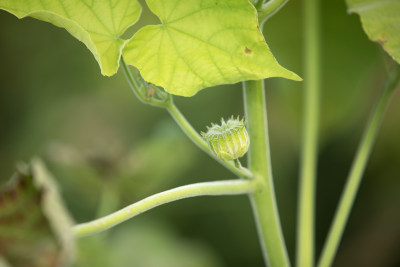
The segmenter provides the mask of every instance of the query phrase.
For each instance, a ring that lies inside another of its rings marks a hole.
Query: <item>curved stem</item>
[[[280,10],[288,1],[289,0],[270,0],[266,3],[264,3],[258,11],[258,20],[260,25],[262,26],[266,21]]]
[[[198,183],[179,187],[153,195],[109,215],[90,222],[79,224],[73,227],[73,233],[75,237],[81,237],[94,234],[106,230],[131,218],[157,206],[181,199],[198,196],[235,195],[253,193],[256,189],[256,183],[252,180],[227,180],[225,181],[221,181]]]
[[[400,82],[400,67],[399,67],[391,80],[386,85],[372,113],[369,121],[364,131],[363,137],[361,141],[351,168],[351,170],[342,195],[324,247],[318,265],[320,267],[327,267],[331,266],[342,236],[352,207],[369,157],[380,125],[386,108],[389,102],[391,94],[395,88]]]
[[[304,77],[305,86],[303,103],[304,107],[303,112],[303,121],[302,146],[300,166],[299,207],[298,205],[297,240],[297,266],[302,267],[310,267],[314,265],[315,219],[315,193],[317,165],[318,128],[319,112],[320,114],[319,103],[320,77],[319,47],[319,0],[305,0],[303,9],[304,11],[304,54],[305,70]]]
[[[243,83],[244,103],[249,135],[251,140],[248,155],[248,161],[250,170],[254,175],[254,180],[260,184],[260,189],[250,195],[251,202],[264,258],[267,266],[285,267],[290,266],[289,260],[281,228],[278,210],[277,208],[273,182],[271,160],[269,142],[264,85],[264,80],[248,81]]]

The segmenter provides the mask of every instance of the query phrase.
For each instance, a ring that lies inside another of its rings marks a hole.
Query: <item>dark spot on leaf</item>
[[[245,47],[244,52],[247,54],[251,54],[253,51],[247,47]]]

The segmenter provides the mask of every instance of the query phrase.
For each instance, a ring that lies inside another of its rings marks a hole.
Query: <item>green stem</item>
[[[389,102],[391,94],[400,81],[400,66],[393,77],[386,85],[372,113],[369,121],[364,131],[363,137],[360,143],[348,178],[336,212],[334,220],[332,224],[318,264],[319,267],[330,267],[335,256],[342,236],[352,207],[369,157],[380,125],[386,108]]]
[[[302,267],[310,267],[314,265],[315,205],[315,193],[318,145],[318,123],[320,110],[319,105],[320,76],[319,43],[319,0],[304,0],[304,26],[304,60],[305,64],[304,83],[304,102],[303,121],[302,146],[300,168],[300,175],[299,198],[297,234],[297,266]]]
[[[200,196],[234,195],[253,193],[256,189],[256,183],[252,180],[227,180],[225,181],[219,181],[199,183],[182,186],[153,195],[109,215],[87,223],[79,224],[73,227],[73,233],[75,237],[81,237],[91,235],[106,230],[127,220],[148,210],[163,204],[182,199],[191,197]]]
[[[215,156],[209,148],[207,143],[186,119],[176,106],[174,104],[172,100],[166,108],[170,114],[176,122],[181,128],[184,132],[198,147],[225,167],[233,173],[240,177],[247,178],[253,177],[250,171],[245,168],[241,167],[242,168],[236,168],[234,163],[230,162],[224,161]]]
[[[280,221],[276,202],[272,174],[269,143],[264,86],[263,79],[256,81],[247,81],[243,83],[244,103],[248,129],[251,142],[248,154],[248,162],[250,170],[254,176],[254,180],[259,183],[259,190],[250,195],[254,215],[265,262],[269,266],[284,267],[290,265],[280,224]]]
[[[260,25],[262,26],[266,21],[280,10],[288,1],[289,0],[270,0],[266,3],[264,3],[258,11],[258,20]]]

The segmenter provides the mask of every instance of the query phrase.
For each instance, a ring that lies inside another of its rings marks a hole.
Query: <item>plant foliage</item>
[[[377,42],[382,45],[389,55],[393,56],[393,59],[400,63],[400,1],[396,0],[347,0],[348,8],[349,12],[359,13],[363,27],[365,31],[370,39]]]
[[[280,66],[270,51],[258,26],[256,10],[248,0],[187,0],[146,0],[149,7],[161,20],[162,24],[145,26],[128,41],[119,38],[127,28],[137,21],[141,12],[141,7],[136,0],[90,0],[0,0],[0,9],[4,9],[20,18],[28,16],[48,22],[65,29],[88,47],[100,65],[103,75],[111,76],[117,72],[122,51],[127,63],[138,68],[145,80],[162,87],[170,93],[183,96],[191,96],[203,88],[247,80],[256,80],[271,77],[282,77],[295,80],[301,80],[297,75]]]
[[[254,7],[246,0],[224,0],[220,1],[208,0],[197,0],[187,1],[183,0],[163,1],[147,0],[149,7],[160,19],[162,23],[158,25],[150,25],[143,28],[129,41],[124,51],[124,57],[128,63],[137,67],[141,72],[144,79],[160,86],[170,93],[185,96],[191,96],[203,88],[223,84],[234,83],[245,80],[256,80],[271,77],[281,77],[298,80],[298,76],[280,66],[271,53],[257,24],[257,13]]]

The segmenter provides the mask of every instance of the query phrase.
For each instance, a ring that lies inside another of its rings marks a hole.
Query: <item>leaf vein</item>
[[[205,7],[194,11],[186,14],[182,16],[171,21],[167,21],[167,18],[165,22],[166,23],[171,24],[186,18],[190,16],[194,15],[197,13],[198,13],[211,9],[217,9],[219,8],[224,9],[228,8],[225,6],[208,6],[210,7]],[[230,10],[236,10],[243,11],[243,7],[237,8],[229,7]],[[174,9],[173,11],[175,11]],[[173,13],[172,11],[171,13]]]
[[[188,62],[186,58],[182,56],[174,40],[171,36],[168,30],[167,32],[172,44],[173,44],[174,48],[177,53],[178,57],[182,59],[182,60],[192,73],[196,76],[201,80],[202,80],[204,86],[205,84],[206,86],[206,80],[197,73]]]

